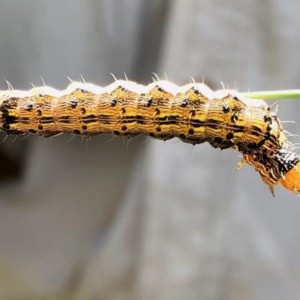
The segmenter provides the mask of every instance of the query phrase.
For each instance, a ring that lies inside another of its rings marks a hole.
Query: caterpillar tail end
[[[285,188],[290,191],[297,194],[300,194],[300,162],[299,162],[290,170],[280,179],[279,178],[278,184],[280,184]]]

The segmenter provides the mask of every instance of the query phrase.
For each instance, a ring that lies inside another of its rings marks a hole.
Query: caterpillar
[[[239,166],[247,163],[253,166],[274,195],[274,187],[278,184],[295,193],[300,193],[300,163],[299,158],[293,151],[293,146],[288,142],[283,130],[282,125],[276,115],[264,101],[259,99],[248,99],[234,90],[221,90],[213,91],[206,85],[202,83],[191,83],[180,87],[168,81],[157,81],[147,85],[141,85],[131,81],[118,80],[108,86],[102,87],[89,83],[73,82],[64,90],[60,91],[47,86],[33,88],[27,91],[13,90],[0,91],[0,130],[10,134],[35,134],[46,137],[50,137],[63,133],[77,134],[85,136],[106,133],[122,136],[132,137],[142,134],[159,139],[166,140],[176,137],[186,143],[197,144],[207,142],[215,148],[225,149],[232,148],[242,153],[243,159]]]

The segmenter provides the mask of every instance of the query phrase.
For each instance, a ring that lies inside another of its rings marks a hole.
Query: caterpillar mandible
[[[248,99],[234,90],[224,90],[213,91],[203,83],[191,83],[180,87],[168,81],[157,81],[147,85],[142,85],[129,81],[118,80],[108,86],[102,87],[89,83],[73,82],[64,90],[60,91],[47,86],[35,88],[27,91],[13,90],[0,91],[0,129],[8,134],[35,134],[46,137],[54,136],[63,133],[77,134],[87,136],[104,133],[131,137],[141,134],[147,135],[158,139],[166,140],[176,137],[186,143],[197,144],[208,142],[214,147],[222,149],[233,148],[244,154],[242,164],[246,162],[254,167],[260,174],[263,180],[269,187],[274,196],[273,187],[278,184],[295,193],[300,193],[300,163],[299,158],[293,151],[293,147],[287,140],[279,120],[276,115],[264,101],[257,99]]]

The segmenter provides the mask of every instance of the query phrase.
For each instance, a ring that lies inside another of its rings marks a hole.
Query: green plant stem
[[[270,91],[252,92],[248,92],[240,93],[247,98],[258,99],[264,99],[266,100],[271,99],[275,100],[282,99],[286,99],[299,98],[300,100],[300,89],[297,89],[293,90],[288,90]]]

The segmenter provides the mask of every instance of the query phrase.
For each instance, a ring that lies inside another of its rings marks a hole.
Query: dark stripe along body
[[[198,144],[207,141],[214,147],[223,149],[232,147],[243,153],[245,161],[254,166],[271,189],[278,183],[282,183],[287,173],[293,170],[299,169],[299,159],[293,153],[291,148],[287,143],[280,123],[275,114],[271,112],[267,104],[261,100],[251,100],[244,98],[235,91],[229,90],[213,91],[203,84],[194,83],[179,87],[168,81],[158,81],[146,86],[127,81],[117,81],[106,87],[101,87],[91,84],[74,82],[65,90],[59,91],[47,86],[32,89],[28,91],[0,91],[0,129],[10,134],[23,134],[30,133],[48,137],[63,133],[79,134],[87,136],[104,133],[131,137],[141,134],[164,140],[176,137],[187,143]],[[297,182],[293,187],[285,187],[296,192],[300,187]]]

